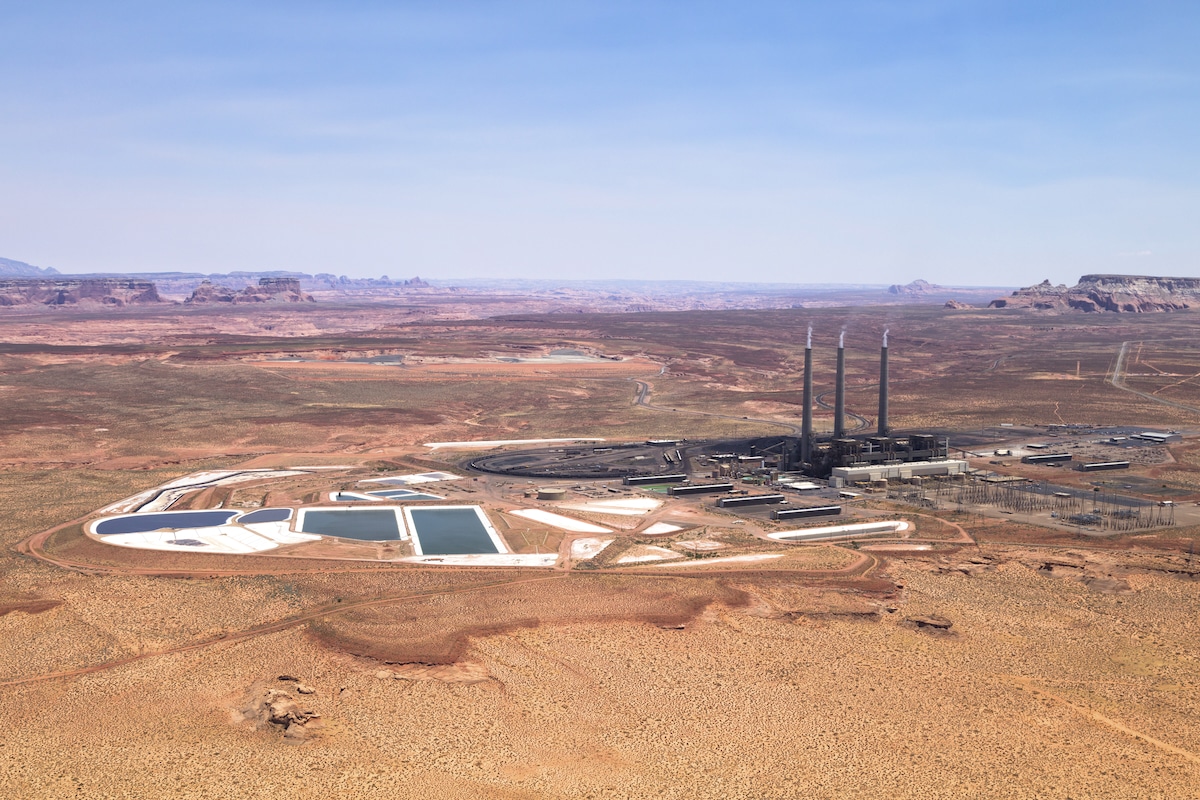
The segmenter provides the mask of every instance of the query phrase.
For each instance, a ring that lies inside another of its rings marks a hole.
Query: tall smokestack
[[[880,371],[879,405],[878,414],[878,436],[886,436],[890,431],[888,420],[888,345],[887,340],[888,332],[885,328],[881,350]]]
[[[803,396],[802,426],[801,441],[801,464],[809,464],[811,459],[812,423],[812,343],[811,339],[812,331],[811,325],[808,330],[808,336],[805,350]]]
[[[839,340],[837,356],[833,438],[838,439],[845,437],[844,422],[845,400],[845,368],[844,331],[842,331]]]

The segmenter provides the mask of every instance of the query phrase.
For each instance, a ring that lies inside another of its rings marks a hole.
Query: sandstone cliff
[[[0,280],[0,306],[44,305],[49,306],[100,306],[119,307],[132,304],[147,304],[165,302],[159,297],[155,284],[145,280],[97,278],[67,279],[12,278]]]
[[[1200,307],[1200,278],[1184,278],[1097,274],[1083,276],[1075,286],[1053,285],[1047,280],[1037,285],[1017,290],[1009,297],[996,299],[989,304],[989,308],[1023,308],[1050,311],[1067,311],[1137,313],[1172,311]]]
[[[302,291],[299,279],[293,278],[265,278],[260,278],[258,286],[249,286],[240,291],[206,281],[200,284],[184,303],[188,304],[222,303],[313,302],[314,298]]]

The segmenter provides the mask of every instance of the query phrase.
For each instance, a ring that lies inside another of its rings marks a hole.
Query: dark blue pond
[[[302,519],[302,532],[368,541],[399,540],[400,531],[395,509],[372,509],[318,510],[306,510]]]
[[[288,520],[291,516],[292,511],[288,508],[267,508],[251,512],[240,517],[238,522],[243,524],[250,523],[263,523],[280,522]]]
[[[408,509],[415,529],[414,534],[424,555],[484,554],[499,552],[474,508]]]
[[[239,512],[230,510],[208,510],[206,511],[186,511],[140,514],[114,519],[105,520],[96,525],[95,532],[102,535],[147,532],[163,529],[175,529],[218,526],[226,523]]]

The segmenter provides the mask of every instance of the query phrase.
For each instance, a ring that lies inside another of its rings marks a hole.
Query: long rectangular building
[[[787,498],[781,494],[771,494],[769,495],[755,495],[743,497],[733,497],[723,498],[717,501],[718,507],[724,508],[748,506],[775,504],[786,502]]]
[[[1107,462],[1102,462],[1084,463],[1079,466],[1080,471],[1088,472],[1093,471],[1128,469],[1130,466],[1130,461],[1111,461]]]
[[[876,464],[863,466],[833,467],[830,484],[836,488],[855,483],[872,482],[882,480],[905,480],[917,477],[966,474],[969,465],[967,461],[947,459],[935,461],[918,461],[888,465]]]
[[[632,486],[641,485],[653,485],[675,483],[680,483],[687,480],[687,474],[668,474],[664,475],[644,476],[625,476],[623,480],[624,485]]]
[[[784,509],[775,510],[772,514],[772,518],[776,520],[783,520],[787,519],[826,516],[836,516],[842,514],[842,506],[838,505],[824,506]]]
[[[1022,457],[1021,462],[1029,464],[1052,463],[1066,462],[1071,461],[1073,457],[1070,453],[1061,452],[1059,453],[1053,453],[1034,455],[1030,455]]]
[[[718,484],[687,485],[677,486],[673,486],[668,489],[668,495],[677,496],[711,493],[719,493],[732,491],[734,487],[732,483],[722,483]]]

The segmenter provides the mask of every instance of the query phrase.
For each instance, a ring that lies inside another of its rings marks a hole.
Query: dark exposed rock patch
[[[953,624],[949,619],[936,615],[924,615],[920,616],[907,617],[902,624],[908,628],[939,636],[957,636],[955,632],[951,631]]]
[[[64,603],[59,600],[29,595],[25,596],[8,597],[0,596],[0,617],[10,613],[17,612],[28,614],[40,614],[60,606]]]
[[[301,742],[307,740],[321,727],[321,715],[315,711],[304,707],[286,690],[267,687],[257,684],[251,690],[241,712],[242,719],[253,724],[256,730],[282,729],[286,741]],[[299,694],[312,695],[316,692],[290,676],[281,676],[280,680],[287,682],[296,681],[296,689]]]

